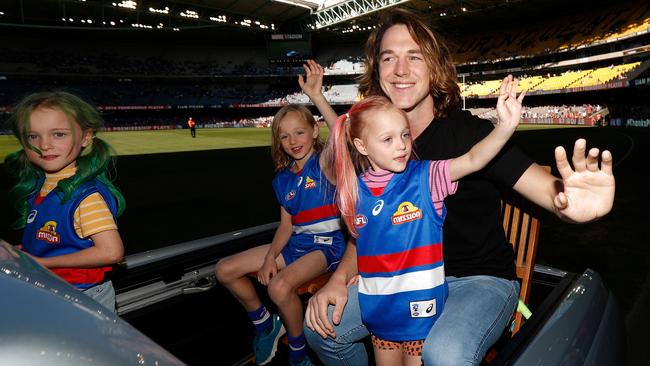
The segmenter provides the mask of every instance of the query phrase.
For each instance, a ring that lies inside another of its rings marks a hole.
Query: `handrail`
[[[160,248],[129,255],[125,257],[119,266],[128,269],[132,269],[178,256],[219,245],[237,239],[244,238],[277,228],[280,222],[275,222],[230,232],[176,244]]]

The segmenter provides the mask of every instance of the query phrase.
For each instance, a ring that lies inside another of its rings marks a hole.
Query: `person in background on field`
[[[188,127],[190,128],[190,132],[193,139],[194,138],[196,137],[196,123],[191,116],[189,119],[187,121]]]
[[[125,205],[123,196],[107,177],[107,171],[112,161],[110,146],[95,134],[103,127],[103,121],[97,109],[75,95],[65,92],[55,91],[31,94],[20,101],[10,119],[12,129],[22,146],[20,150],[7,156],[4,163],[17,182],[9,192],[10,199],[21,216],[14,226],[24,230],[20,248],[41,264],[112,311],[115,311],[115,293],[112,283],[107,276],[113,265],[123,258],[124,248],[116,224],[116,217],[123,212]]]

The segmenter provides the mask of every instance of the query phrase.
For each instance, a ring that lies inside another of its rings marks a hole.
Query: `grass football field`
[[[100,137],[108,142],[116,151],[118,155],[132,155],[206,150],[264,146],[269,146],[271,142],[271,128],[216,128],[214,129],[197,129],[197,138],[191,138],[189,129],[175,130],[122,131],[98,133]],[[4,161],[6,155],[17,150],[19,146],[17,139],[11,135],[0,135],[0,161]],[[537,125],[521,125],[517,130],[526,130],[571,127],[579,127],[576,126]],[[329,132],[326,128],[321,128],[321,137],[326,138]]]

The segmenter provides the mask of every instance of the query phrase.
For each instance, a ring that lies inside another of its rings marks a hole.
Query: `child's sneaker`
[[[272,360],[276,352],[279,339],[286,333],[285,329],[278,315],[272,315],[272,322],[273,324],[271,329],[268,333],[256,335],[253,340],[253,345],[255,356],[255,362],[259,365],[264,365]]]
[[[290,363],[291,366],[314,366],[314,364],[310,361],[309,357],[305,357],[303,360],[297,363],[291,362]]]

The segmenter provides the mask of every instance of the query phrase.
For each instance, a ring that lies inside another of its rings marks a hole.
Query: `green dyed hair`
[[[58,182],[56,189],[62,192],[64,202],[71,198],[76,189],[85,183],[96,178],[107,186],[118,202],[118,216],[123,213],[125,206],[125,201],[123,196],[117,188],[113,185],[108,176],[109,170],[114,170],[113,150],[108,143],[96,136],[96,132],[103,127],[104,122],[98,110],[87,102],[75,95],[62,91],[47,91],[28,95],[18,103],[9,119],[9,123],[14,134],[22,145],[21,149],[5,157],[5,166],[17,183],[8,192],[9,198],[20,215],[19,219],[12,226],[17,229],[23,228],[30,210],[28,199],[39,189],[39,182],[44,178],[44,172],[38,167],[32,164],[25,153],[25,149],[31,149],[40,153],[38,149],[30,144],[27,139],[30,129],[30,118],[33,111],[39,108],[48,108],[62,111],[68,118],[69,123],[76,123],[84,133],[91,131],[93,135],[92,144],[82,150],[76,160],[77,170],[75,175]]]

